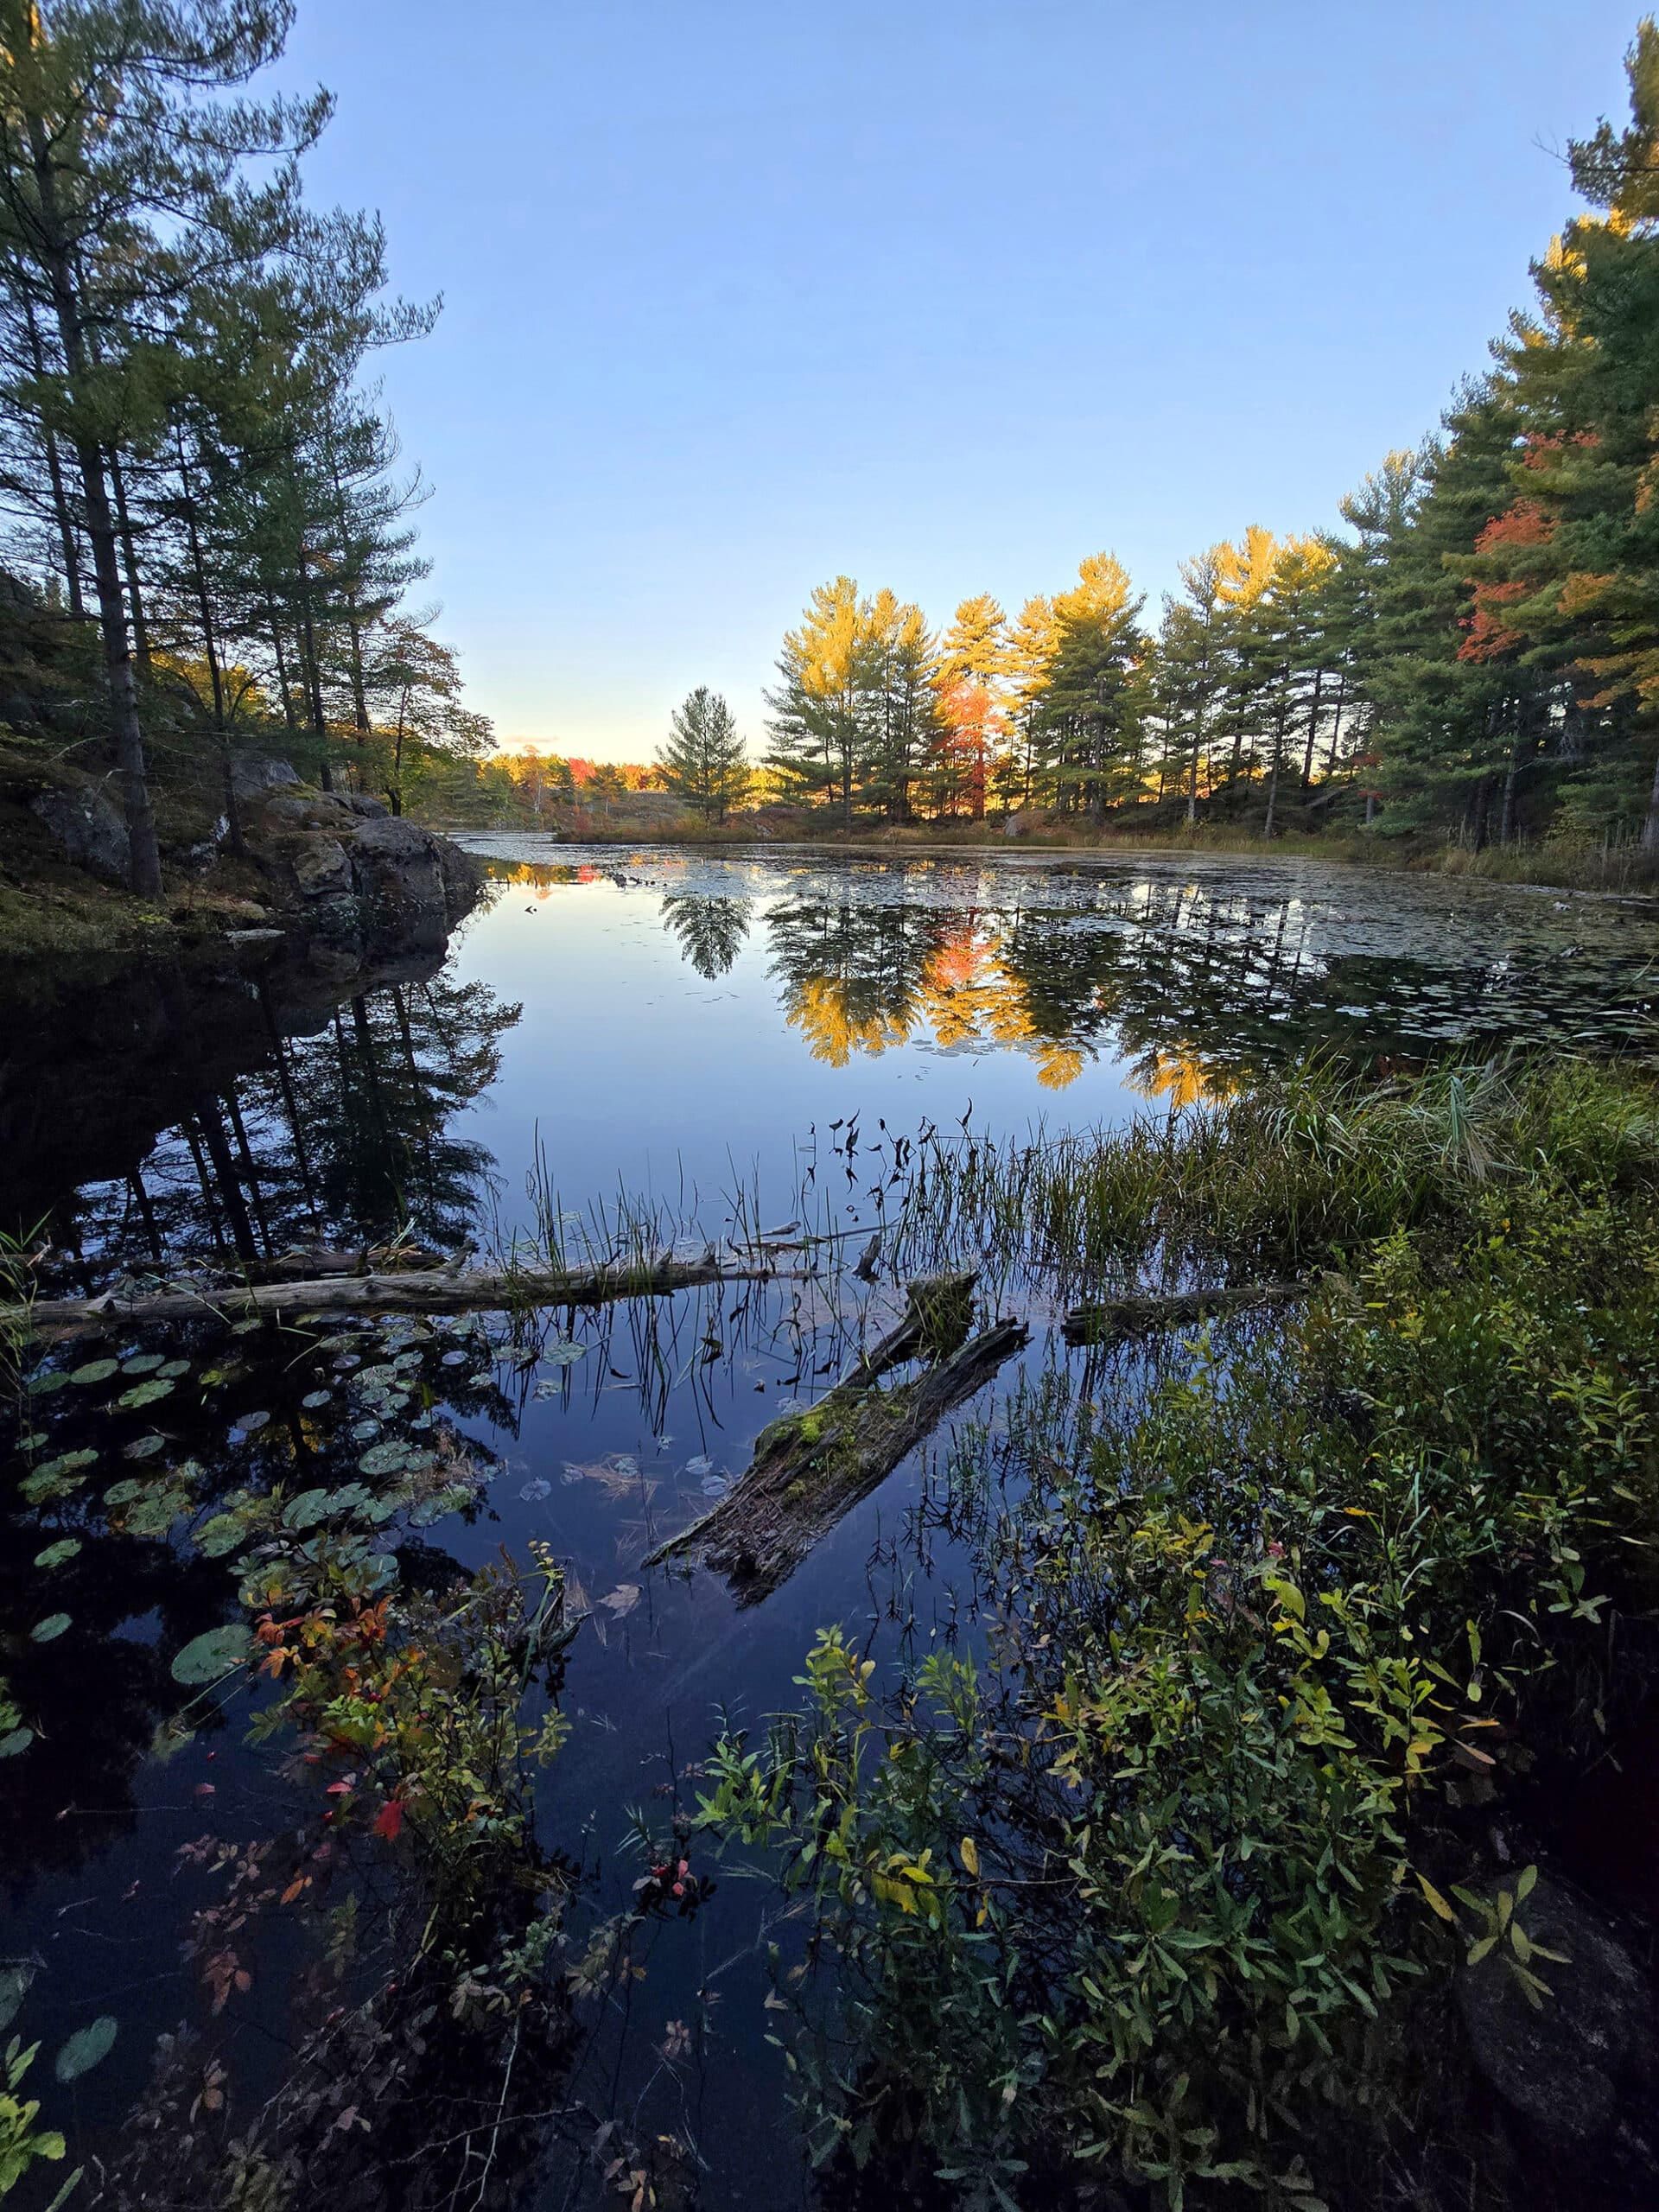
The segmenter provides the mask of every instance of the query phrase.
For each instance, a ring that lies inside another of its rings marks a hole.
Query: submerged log
[[[884,1390],[869,1380],[869,1363],[858,1367],[810,1410],[775,1421],[758,1438],[749,1469],[713,1508],[647,1556],[645,1567],[682,1555],[694,1555],[726,1573],[740,1605],[756,1604],[782,1586],[812,1547],[932,1433],[947,1414],[978,1390],[1028,1338],[1024,1324],[1004,1319],[937,1361],[913,1380]],[[892,1353],[889,1365],[925,1346],[912,1341],[910,1350]]]
[[[1308,1296],[1315,1286],[1310,1281],[1281,1281],[1160,1294],[1128,1295],[1085,1303],[1070,1310],[1064,1319],[1064,1336],[1069,1344],[1094,1347],[1155,1329],[1199,1320],[1209,1315],[1285,1304]]]
[[[730,1264],[709,1256],[690,1262],[667,1259],[579,1270],[526,1268],[421,1270],[393,1274],[334,1274],[297,1282],[200,1287],[181,1285],[154,1292],[0,1306],[0,1330],[25,1337],[74,1333],[123,1325],[265,1316],[276,1320],[310,1312],[440,1312],[544,1306],[593,1306],[631,1297],[656,1296],[719,1281],[791,1279],[772,1263]]]

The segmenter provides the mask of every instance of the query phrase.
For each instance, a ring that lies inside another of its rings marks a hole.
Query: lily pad
[[[34,1731],[21,1726],[0,1738],[0,1758],[12,1758],[22,1753],[34,1739]]]
[[[67,1537],[50,1544],[35,1556],[34,1564],[36,1568],[48,1571],[67,1562],[77,1555],[82,1548],[79,1539]]]
[[[54,1641],[66,1631],[71,1624],[71,1616],[62,1611],[48,1616],[35,1625],[30,1633],[32,1641],[40,1643]]]
[[[128,1459],[141,1460],[151,1458],[164,1449],[166,1441],[162,1436],[152,1433],[135,1440],[123,1448],[123,1456]]]
[[[388,1441],[373,1446],[360,1457],[358,1465],[365,1474],[379,1475],[396,1471],[403,1466],[405,1456],[405,1447],[395,1442]]]
[[[101,2016],[70,2037],[58,2051],[54,2069],[59,2083],[67,2084],[92,2069],[107,2056],[118,2036],[118,2021],[111,2016]]]
[[[302,1531],[315,1526],[328,1510],[329,1498],[327,1490],[319,1487],[304,1490],[292,1499],[283,1514],[283,1525],[291,1529]]]
[[[310,1410],[315,1410],[331,1402],[332,1394],[327,1388],[305,1394],[301,1402],[302,1408]]]
[[[569,1367],[586,1356],[587,1347],[573,1341],[561,1340],[553,1342],[544,1347],[540,1356],[543,1363],[556,1367]]]
[[[120,1363],[113,1358],[107,1357],[89,1362],[70,1372],[68,1381],[76,1386],[89,1387],[105,1381],[120,1370]]]
[[[3,2031],[14,2019],[34,1979],[35,1969],[31,1963],[21,1962],[0,1968],[0,2031]]]
[[[118,1407],[124,1409],[135,1409],[147,1406],[171,1395],[175,1386],[172,1381],[152,1377],[122,1393],[116,1402]]]
[[[255,1433],[269,1424],[271,1417],[268,1410],[255,1410],[241,1416],[238,1425],[245,1434]]]
[[[126,1533],[139,1536],[164,1536],[176,1521],[190,1510],[191,1500],[188,1491],[169,1487],[152,1491],[137,1503],[125,1519]]]
[[[150,1352],[144,1352],[130,1356],[120,1363],[121,1371],[130,1376],[143,1376],[153,1373],[164,1364],[164,1354]]]
[[[179,1358],[166,1363],[157,1371],[160,1377],[173,1380],[180,1379],[190,1372],[190,1363],[188,1359]]]
[[[221,1513],[213,1516],[196,1531],[194,1540],[198,1549],[207,1557],[220,1557],[234,1548],[244,1540],[248,1533],[247,1526],[237,1514]]]
[[[251,1655],[251,1641],[246,1629],[238,1623],[218,1627],[194,1638],[180,1650],[172,1662],[171,1671],[174,1681],[188,1687],[213,1682],[245,1662]]]
[[[36,1476],[51,1478],[78,1472],[95,1464],[99,1455],[94,1448],[84,1447],[57,1455],[34,1471]]]
[[[69,1376],[62,1370],[53,1370],[38,1371],[29,1379],[28,1390],[34,1395],[44,1395],[66,1387],[69,1381]]]

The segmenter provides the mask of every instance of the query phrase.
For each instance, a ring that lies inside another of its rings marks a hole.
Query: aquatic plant
[[[1659,1525],[1659,1143],[1649,1080],[1559,1062],[1440,1076],[1367,1096],[1313,1078],[1151,1143],[1140,1133],[1072,1153],[1074,1190],[1042,1167],[1049,1204],[1103,1256],[1160,1230],[1216,1249],[1345,1255],[1300,1316],[1216,1324],[1136,1381],[1099,1354],[1082,1376],[1056,1369],[956,1451],[945,1507],[974,1537],[998,1608],[984,1658],[938,1650],[895,1684],[829,1628],[807,1657],[804,1708],[757,1744],[728,1733],[716,1749],[702,1816],[713,1829],[774,1853],[785,1888],[811,1899],[841,1969],[835,2007],[785,1989],[800,2030],[791,2049],[818,2157],[938,2176],[974,2203],[1013,2203],[1087,2161],[1181,2202],[1236,2183],[1283,2207],[1358,2201],[1414,2069],[1407,2034],[1455,1958],[1436,1898],[1474,1892],[1484,1845],[1459,1809],[1514,1794],[1538,1752],[1581,1756],[1643,1670],[1610,1663],[1620,1607],[1645,1602],[1643,1560]]]

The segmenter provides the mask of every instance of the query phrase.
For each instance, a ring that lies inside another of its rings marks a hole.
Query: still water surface
[[[1648,906],[1287,863],[1036,857],[887,860],[575,850],[521,836],[471,838],[493,881],[443,960],[354,985],[250,968],[216,976],[126,971],[15,1021],[0,1062],[0,1227],[51,1235],[50,1288],[76,1292],[207,1262],[267,1266],[288,1247],[372,1243],[407,1228],[432,1248],[497,1249],[561,1215],[572,1243],[611,1235],[616,1192],[649,1195],[671,1235],[784,1227],[808,1202],[862,1236],[882,1221],[896,1140],[933,1129],[952,1142],[1190,1109],[1311,1045],[1376,1062],[1548,1037],[1618,1050],[1646,1035],[1659,926]],[[573,1736],[539,1784],[538,1833],[582,1869],[575,1929],[625,1908],[641,1863],[622,1848],[630,1807],[658,1823],[695,1798],[694,1766],[721,1714],[752,1723],[786,1703],[814,1629],[837,1619],[884,1657],[976,1634],[972,1560],[938,1502],[938,1452],[902,1468],[854,1510],[764,1604],[740,1607],[718,1575],[641,1567],[651,1545],[741,1474],[760,1427],[828,1386],[847,1295],[733,1285],[577,1323],[569,1367],[521,1366],[504,1331],[439,1332],[407,1354],[428,1379],[420,1412],[356,1372],[385,1351],[226,1352],[181,1331],[155,1346],[188,1363],[173,1395],[123,1409],[93,1389],[50,1392],[19,1469],[81,1444],[107,1455],[91,1484],[39,1504],[7,1485],[0,1555],[5,1672],[38,1739],[0,1775],[0,1956],[41,1962],[18,2026],[50,2050],[95,2013],[119,2019],[115,2050],[51,2112],[93,2154],[143,2087],[154,2034],[189,2020],[220,2043],[245,2110],[282,2078],[288,1956],[273,1934],[249,1989],[214,2019],[179,1948],[186,1916],[213,1892],[178,1853],[199,1834],[264,1836],[295,1818],[293,1790],[232,1719],[162,1762],[150,1739],[175,1703],[171,1653],[235,1609],[225,1565],[181,1541],[179,1517],[325,1454],[302,1404],[352,1421],[350,1449],[419,1427],[472,1456],[476,1495],[399,1550],[406,1574],[433,1557],[470,1567],[545,1539],[588,1611],[565,1679]],[[594,2006],[560,2096],[643,2136],[671,2133],[694,2146],[708,2204],[781,2209],[811,2198],[776,2050],[765,2041],[766,1943],[799,1949],[799,1927],[767,1923],[767,1893],[729,1867],[697,1914],[649,1929],[626,1994]],[[578,2153],[551,2136],[523,2145],[538,2205],[600,2201]],[[132,1492],[195,1470],[147,1521]],[[32,1561],[67,1535],[81,1549],[46,1579]],[[70,1622],[42,1644],[32,1634],[50,1605]],[[1038,1327],[1027,1365],[1065,1356]],[[148,1360],[150,1341],[130,1333],[111,1353]],[[868,1319],[892,1311],[895,1287],[878,1281]]]

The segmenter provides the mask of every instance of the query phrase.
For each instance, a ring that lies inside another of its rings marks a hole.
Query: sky
[[[778,644],[816,584],[842,571],[919,601],[938,623],[968,594],[990,589],[1008,607],[1068,582],[1084,556],[1115,551],[1155,606],[1185,556],[1254,522],[1286,531],[1335,524],[1338,500],[1393,448],[1417,443],[1529,289],[1528,265],[1573,208],[1564,143],[1625,106],[1622,59],[1641,10],[1629,0],[302,0],[282,77],[331,88],[340,111],[308,168],[313,197],[381,210],[397,289],[444,302],[435,334],[376,364],[407,455],[431,486],[420,522],[439,621],[499,739],[607,760],[649,758],[676,703],[698,683],[723,691],[757,746]]]

